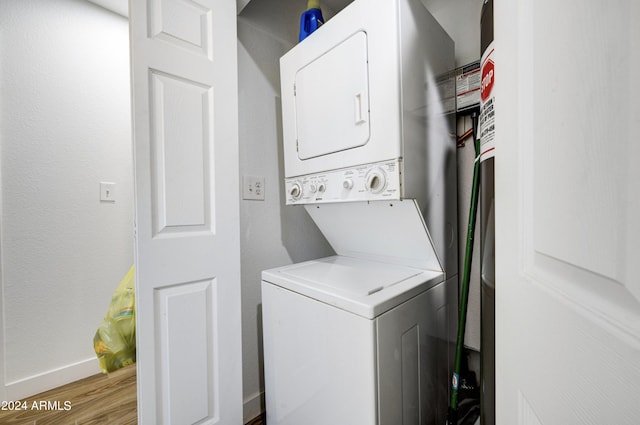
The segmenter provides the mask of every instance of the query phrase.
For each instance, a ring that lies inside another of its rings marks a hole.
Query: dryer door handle
[[[363,97],[362,93],[357,93],[354,97],[355,125],[359,125],[367,122],[367,112],[369,112],[365,109],[366,105],[366,102],[363,102]]]

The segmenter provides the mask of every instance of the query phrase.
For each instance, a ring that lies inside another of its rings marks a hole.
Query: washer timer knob
[[[374,168],[367,173],[365,185],[366,189],[375,194],[380,193],[385,189],[387,183],[386,178],[386,174],[382,169],[378,168]]]

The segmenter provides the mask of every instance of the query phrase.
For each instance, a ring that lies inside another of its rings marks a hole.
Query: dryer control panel
[[[398,159],[349,168],[285,179],[286,205],[376,200],[397,200],[402,198],[402,161]]]

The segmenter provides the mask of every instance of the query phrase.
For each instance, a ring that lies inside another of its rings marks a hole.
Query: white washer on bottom
[[[265,387],[267,420],[268,425],[374,425],[441,424],[445,422],[456,327],[457,276],[446,281],[442,272],[343,256],[335,256],[263,271],[262,276]]]

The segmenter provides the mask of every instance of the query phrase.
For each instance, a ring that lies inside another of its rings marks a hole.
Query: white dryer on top
[[[451,137],[455,112],[455,86],[450,72],[454,69],[454,43],[418,0],[367,0],[352,3],[281,58],[281,78],[286,197],[286,204],[303,204],[352,201],[417,199],[423,209],[430,198],[442,196],[451,180],[455,186],[455,139]]]

